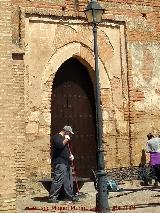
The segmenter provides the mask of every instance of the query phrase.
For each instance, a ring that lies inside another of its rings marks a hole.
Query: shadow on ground
[[[155,207],[160,206],[160,202],[156,203],[152,203],[144,204],[136,204],[135,206],[136,210],[138,208],[142,208]]]
[[[39,197],[41,196],[37,197],[31,198],[32,200],[42,202],[48,202],[48,196]]]
[[[40,197],[36,197],[30,198],[34,201],[45,202],[48,202],[48,196],[38,196]],[[82,199],[86,199],[88,195],[88,193],[79,192],[79,195],[78,196],[80,200]],[[66,201],[67,199],[66,200],[65,196],[59,196],[58,199],[60,201]]]
[[[109,197],[112,198],[119,197],[128,195],[134,193],[141,191],[143,191],[147,190],[160,192],[160,187],[148,186],[150,187],[145,187],[138,189],[128,189],[130,188],[122,189],[120,192],[120,194],[113,196]],[[127,192],[129,193],[126,193]]]

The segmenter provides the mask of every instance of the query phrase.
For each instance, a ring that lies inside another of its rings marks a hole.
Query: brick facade
[[[144,147],[147,132],[158,130],[158,114],[151,113],[149,105],[152,106],[151,99],[152,96],[147,89],[145,85],[151,82],[151,79],[156,77],[156,71],[159,66],[157,57],[159,46],[158,15],[159,8],[158,2],[124,1],[101,1],[106,9],[102,26],[102,31],[98,33],[99,39],[99,54],[102,64],[107,64],[109,60],[113,60],[114,56],[116,50],[121,52],[121,56],[120,64],[118,65],[118,54],[116,59],[117,66],[121,67],[121,74],[117,73],[119,67],[115,68],[111,71],[108,64],[104,67],[100,66],[102,78],[102,93],[104,122],[105,160],[107,168],[134,165],[140,165],[141,152]],[[93,44],[83,38],[92,37],[92,31],[82,30],[76,35],[73,30],[63,26],[63,24],[56,27],[53,23],[53,28],[49,30],[49,26],[41,24],[38,32],[38,23],[34,32],[34,19],[39,15],[49,20],[51,16],[58,21],[58,17],[64,17],[67,26],[72,25],[68,22],[73,19],[80,20],[83,26],[84,20],[84,15],[83,11],[87,2],[85,1],[76,2],[72,1],[63,1],[52,3],[48,1],[43,2],[39,1],[27,2],[20,3],[15,1],[13,5],[14,11],[13,26],[13,42],[18,41],[22,49],[27,42],[27,47],[25,55],[25,77],[25,90],[26,132],[26,141],[30,142],[26,147],[26,151],[30,153],[30,157],[26,157],[26,174],[28,181],[32,176],[32,182],[34,186],[38,178],[50,174],[49,153],[49,148],[50,118],[50,110],[51,86],[53,82],[54,75],[46,77],[43,71],[43,75],[46,82],[42,91],[38,92],[43,96],[41,101],[38,96],[33,92],[36,88],[36,94],[38,90],[33,80],[40,81],[39,70],[45,69],[41,67],[48,66],[45,61],[53,54],[61,48],[71,42],[83,43],[87,46],[92,49]],[[113,35],[120,36],[119,50],[106,42],[103,31],[105,23],[110,22],[118,27],[120,34],[112,30]],[[69,47],[70,57],[74,54],[81,60],[89,59],[86,61],[94,70],[94,62],[93,53],[89,52],[85,47],[80,46],[80,51],[78,51],[79,46],[77,43],[77,47]],[[39,47],[39,54],[43,58],[43,62],[36,68],[38,61],[36,63],[37,54],[32,52],[41,41],[43,43]],[[58,63],[53,59],[53,63],[55,67],[55,73],[58,68],[66,59],[60,52],[61,58]],[[30,145],[34,143],[34,147],[39,149],[37,159],[34,159],[34,150],[30,152]],[[27,55],[31,55],[35,60],[30,65],[30,60]],[[107,69],[109,80],[105,75],[103,70]],[[49,36],[50,32],[55,32],[56,37]],[[28,38],[29,29],[31,29],[32,37]],[[29,180],[27,188],[33,189]],[[94,78],[92,72],[89,68],[92,80]],[[52,71],[48,67],[48,73]],[[37,147],[40,141],[40,148]],[[72,49],[77,49],[77,53]],[[52,44],[53,49],[49,48]],[[38,101],[34,103],[33,99]],[[158,87],[158,83],[154,87]],[[39,107],[41,103],[43,107]],[[152,123],[148,123],[151,119]],[[39,158],[42,154],[42,159]],[[31,73],[33,69],[34,74]],[[42,167],[46,169],[41,170]],[[31,43],[29,44],[26,39]],[[156,89],[156,95],[158,90]]]
[[[14,149],[16,142],[16,138],[15,134],[16,130],[14,125],[15,123],[15,118],[14,113],[16,108],[15,106],[14,95],[15,95],[13,87],[14,87],[13,82],[13,76],[11,71],[12,65],[12,60],[11,49],[12,45],[11,24],[11,4],[10,0],[0,1],[0,101],[0,159],[0,166],[1,170],[0,175],[0,211],[4,212],[8,211],[9,212],[15,212],[16,188],[15,179],[15,175],[16,175],[14,170],[15,166],[15,160]]]
[[[14,99],[18,110],[15,109],[16,121],[15,123],[16,135],[14,151],[15,159],[7,162],[15,165],[16,169],[16,175],[13,179],[17,189],[17,194],[24,194],[42,190],[37,182],[38,179],[50,175],[50,146],[49,142],[50,128],[50,109],[51,89],[55,73],[60,65],[69,58],[73,56],[77,58],[87,67],[93,83],[95,78],[94,69],[93,46],[92,28],[87,25],[83,11],[86,6],[88,1],[42,0],[25,1],[12,0],[12,56],[13,61],[12,70],[12,75],[8,69],[8,74],[5,78],[3,83],[7,82],[7,77],[10,76],[14,84]],[[160,121],[159,105],[160,101],[160,85],[159,80],[160,59],[159,55],[160,45],[160,4],[159,0],[108,0],[104,1],[99,1],[106,9],[103,17],[103,21],[99,27],[98,38],[99,50],[101,90],[103,109],[103,125],[106,168],[120,167],[140,164],[142,152],[145,145],[147,132],[151,132],[155,133],[159,131]],[[9,94],[9,88],[1,87]],[[7,32],[8,39],[11,39],[11,34]],[[9,63],[11,64],[10,56],[7,55]],[[9,119],[10,115],[6,115],[5,120]],[[11,28],[7,25],[10,31]],[[2,111],[5,110],[2,106]]]
[[[25,178],[26,180],[25,173],[25,144],[24,146],[25,138],[25,122],[24,99],[24,69],[23,52],[17,50],[17,49],[13,47],[12,52],[12,57],[13,61],[12,66],[13,80],[15,92],[15,100],[17,109],[15,113],[16,113],[16,126],[18,131],[16,133],[17,138],[16,143],[15,149],[14,150],[15,154],[15,158],[16,178],[16,182],[17,194],[21,194],[25,192]]]

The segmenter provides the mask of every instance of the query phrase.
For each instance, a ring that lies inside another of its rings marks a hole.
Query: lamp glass
[[[91,10],[86,10],[85,12],[87,19],[89,23],[96,23],[101,22],[103,13],[104,13],[104,10],[100,10],[90,9]]]
[[[101,22],[103,13],[104,13],[104,10],[94,10],[95,16],[94,14],[95,18],[96,23],[97,22]]]
[[[93,10],[86,10],[85,12],[88,22],[91,23],[93,22]]]

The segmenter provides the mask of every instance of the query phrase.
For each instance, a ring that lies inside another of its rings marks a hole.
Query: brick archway
[[[44,108],[46,109],[44,113],[48,115],[45,116],[49,118],[51,122],[51,112],[50,114],[51,103],[52,85],[57,71],[61,65],[71,57],[76,58],[86,67],[90,77],[95,91],[95,83],[94,62],[94,55],[89,48],[85,47],[82,45],[78,43],[71,43],[61,48],[57,51],[55,55],[53,55],[48,64],[43,74],[42,83],[44,83],[42,85],[43,97],[47,96],[44,98],[42,103]],[[106,73],[106,68],[102,62],[100,58],[99,58],[100,78],[100,86],[107,89],[108,92],[109,90],[110,96],[111,97],[113,96],[112,95],[110,83],[108,75]],[[112,105],[112,100],[111,98],[107,101],[110,101],[109,106]],[[48,133],[50,130],[50,126],[48,126]],[[104,100],[103,98],[102,101]]]

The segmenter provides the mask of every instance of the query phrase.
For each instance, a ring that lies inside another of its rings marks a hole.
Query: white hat
[[[71,126],[64,126],[63,130],[70,132],[72,134],[74,134],[72,130]]]

